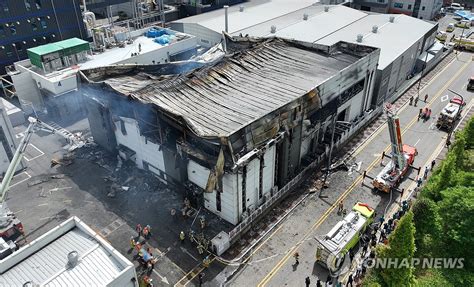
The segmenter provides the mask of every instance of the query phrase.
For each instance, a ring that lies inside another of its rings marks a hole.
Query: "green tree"
[[[474,118],[471,118],[468,122],[464,130],[464,131],[466,138],[466,147],[469,149],[473,149],[474,147]]]
[[[448,256],[453,257],[465,257],[468,265],[474,255],[474,249],[471,247],[474,246],[474,238],[471,233],[474,229],[474,187],[458,186],[459,187],[448,188],[442,192],[442,200],[439,204],[439,213],[442,219],[442,236],[446,251]],[[474,267],[471,262],[471,268]]]
[[[415,232],[415,227],[413,221],[413,214],[410,210],[406,215],[401,218],[396,228],[390,236],[389,239],[389,244],[386,246],[379,247],[377,251],[379,258],[386,258],[392,260],[397,257],[400,263],[405,259],[409,263],[411,262],[415,251],[415,240],[414,236]],[[413,286],[415,283],[415,279],[413,274],[414,268],[409,266],[401,268],[386,268],[378,270],[386,285],[391,286]]]
[[[428,198],[419,198],[415,203],[412,209],[414,216],[414,222],[416,230],[415,237],[416,252],[419,257],[436,256],[435,252],[439,250],[439,236],[441,232],[441,219],[439,213],[439,209],[435,202],[434,202]]]
[[[456,172],[456,156],[450,153],[448,153],[447,157],[440,167],[438,173],[432,176],[430,180],[424,189],[426,189],[422,193],[427,196],[434,201],[437,202],[441,200],[441,191],[451,186],[452,181]]]
[[[465,156],[466,140],[465,134],[464,132],[460,132],[456,134],[456,139],[452,146],[451,150],[451,154],[454,155],[455,159],[455,167],[460,170],[463,166],[463,161]]]

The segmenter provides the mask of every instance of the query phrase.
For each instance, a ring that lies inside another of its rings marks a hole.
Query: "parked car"
[[[461,4],[453,2],[450,6],[449,8],[452,8],[450,9],[456,11],[459,10],[464,10],[464,8]]]
[[[471,24],[471,21],[467,20],[463,20],[456,22],[455,26],[461,28],[466,28],[466,29],[470,28]]]
[[[453,23],[449,23],[446,29],[446,32],[453,32],[455,29],[455,25]]]

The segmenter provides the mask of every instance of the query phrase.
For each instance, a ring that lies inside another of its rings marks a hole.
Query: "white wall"
[[[197,43],[197,37],[192,37],[190,38],[181,40],[177,42],[172,43],[165,47],[146,53],[141,54],[115,63],[116,64],[125,64],[129,63],[134,64],[134,63],[139,64],[152,64],[152,61],[155,61],[156,64],[168,62],[168,55],[172,56],[172,55],[180,53],[196,47]]]
[[[75,74],[67,76],[63,78],[59,79],[49,79],[42,76],[36,73],[32,72],[31,71],[31,75],[34,80],[41,85],[42,88],[47,90],[56,95],[62,94],[73,90],[77,89],[77,79]],[[40,86],[37,84],[38,88]]]
[[[159,149],[159,145],[145,140],[145,137],[140,134],[137,121],[133,119],[123,117],[119,117],[124,123],[127,135],[122,134],[121,124],[120,121],[114,122],[116,128],[115,133],[117,144],[121,144],[136,152],[136,158],[135,162],[139,168],[144,169],[143,162],[144,161],[164,172],[166,171],[164,163],[163,154]],[[151,171],[160,176],[159,172],[150,167],[150,171]],[[166,180],[166,175],[162,174],[161,177]]]
[[[246,184],[246,208],[252,211],[259,207],[259,189],[260,167],[260,160],[257,158],[252,159],[247,165]]]
[[[222,179],[222,184],[223,186],[221,194],[221,211],[217,211],[216,196],[216,191],[204,193],[204,207],[232,224],[238,224],[241,212],[241,206],[239,198],[241,194],[242,177],[234,173],[225,173]],[[188,175],[188,180],[203,189],[205,189],[210,172],[210,170],[194,161],[190,160],[187,167]]]
[[[33,104],[34,108],[39,111],[43,110],[44,104],[41,94],[40,94],[35,81],[32,77],[31,72],[27,69],[19,65],[15,64],[16,70],[20,71],[20,73],[11,76],[17,95],[20,100],[28,102]],[[22,109],[27,113],[32,113],[31,107],[26,106],[20,101],[22,105]]]
[[[275,184],[275,165],[276,153],[276,149],[275,145],[273,145],[266,150],[264,156],[263,180],[263,193],[268,199],[270,196],[270,191],[273,187]]]
[[[221,211],[217,211],[216,196],[216,191],[204,193],[204,207],[234,225],[240,222],[242,213],[242,172],[239,173],[225,173],[222,179],[221,206]],[[263,203],[264,197],[270,198],[270,192],[275,182],[274,176],[275,174],[275,160],[276,150],[275,146],[271,146],[264,152],[264,160],[262,190],[262,198],[259,198],[260,162],[258,158],[253,159],[247,164],[246,185],[246,207],[254,210]],[[187,166],[188,180],[203,189],[205,189],[210,172],[209,169],[190,159]]]
[[[198,38],[197,43],[198,44],[204,47],[211,47],[221,42],[222,38],[221,34],[211,30],[198,24],[192,23],[183,23],[183,31],[184,33],[196,36]]]

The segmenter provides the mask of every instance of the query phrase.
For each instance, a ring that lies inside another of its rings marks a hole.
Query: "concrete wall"
[[[191,49],[195,48],[197,43],[197,37],[191,37],[191,38],[180,40],[160,49],[129,58],[121,61],[116,62],[116,64],[125,64],[129,63],[144,64],[153,64],[152,60],[157,64],[162,63],[166,63],[170,61],[169,57]]]
[[[25,103],[31,103],[36,110],[41,111],[44,109],[44,102],[42,96],[39,91],[36,83],[28,69],[20,65],[23,63],[29,63],[29,60],[26,60],[15,64],[16,70],[20,72],[20,73],[11,76],[18,97],[22,106],[22,109],[28,114],[33,112],[30,105],[25,105]]]
[[[173,30],[196,36],[197,40],[197,44],[206,47],[211,47],[221,42],[222,38],[222,34],[211,30],[198,24],[192,23],[170,23],[170,28]]]

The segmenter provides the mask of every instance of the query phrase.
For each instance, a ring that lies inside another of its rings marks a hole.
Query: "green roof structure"
[[[27,52],[29,58],[32,64],[38,67],[42,68],[42,63],[46,62],[51,60],[51,58],[56,59],[65,56],[67,56],[90,50],[89,42],[83,40],[78,38],[72,38],[68,39],[28,49]],[[55,55],[53,54],[58,53]]]

